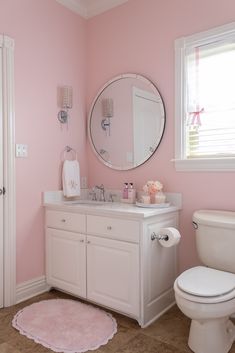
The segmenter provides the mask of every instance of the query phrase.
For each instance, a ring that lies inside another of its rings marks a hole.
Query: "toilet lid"
[[[201,266],[198,266],[185,271],[178,278],[177,283],[179,288],[187,293],[192,294],[196,296],[207,297],[211,297],[223,295],[228,293],[235,289],[235,274],[230,273],[209,268]]]

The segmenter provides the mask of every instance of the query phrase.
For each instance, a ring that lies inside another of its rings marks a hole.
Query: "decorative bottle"
[[[124,183],[123,195],[123,199],[128,199],[128,183],[126,183],[128,182]]]
[[[136,196],[136,191],[133,187],[133,183],[129,183],[128,194],[128,199],[133,203],[135,202]]]

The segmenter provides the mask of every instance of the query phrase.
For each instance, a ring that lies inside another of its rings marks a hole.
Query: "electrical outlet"
[[[28,145],[24,144],[16,144],[15,150],[16,156],[17,157],[26,158],[28,155]]]
[[[81,179],[81,188],[86,189],[87,187],[87,177],[86,176],[82,176]]]

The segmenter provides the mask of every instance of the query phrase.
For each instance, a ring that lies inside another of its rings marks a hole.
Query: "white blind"
[[[234,41],[226,42],[221,41],[206,45],[190,48],[187,53],[186,78],[187,82],[186,89],[186,148],[186,158],[202,158],[235,157],[235,37]]]

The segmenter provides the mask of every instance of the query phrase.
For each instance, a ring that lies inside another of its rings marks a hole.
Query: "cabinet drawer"
[[[110,238],[127,241],[137,243],[139,243],[139,223],[138,221],[118,219],[116,218],[104,217],[89,215],[87,215],[87,233],[93,235],[97,235],[104,236]]]
[[[58,211],[47,210],[46,213],[46,226],[52,228],[60,229],[65,230],[76,232],[86,232],[86,216],[81,214],[74,213],[70,213]]]

